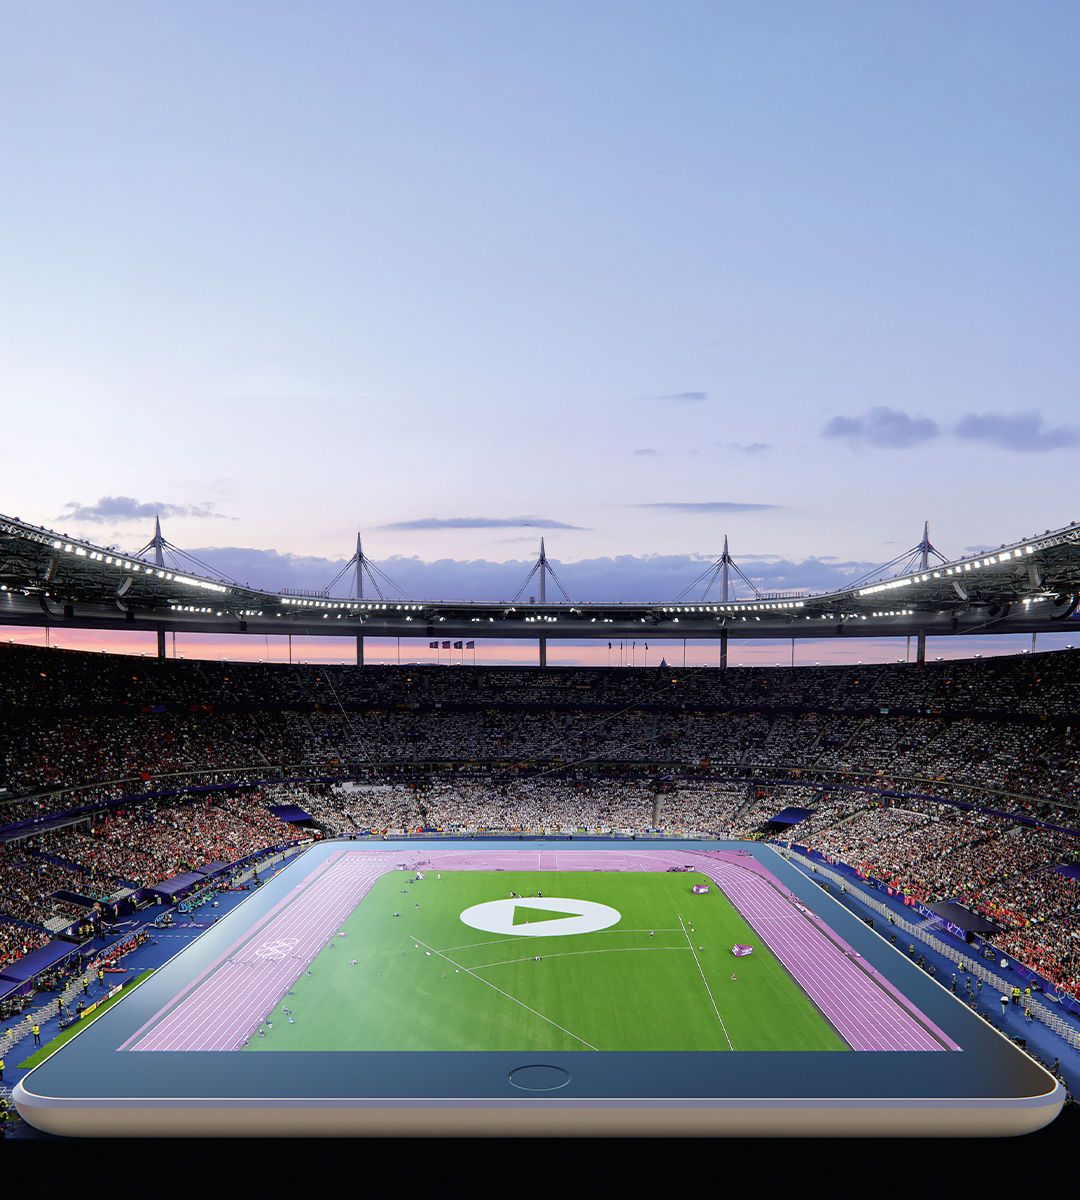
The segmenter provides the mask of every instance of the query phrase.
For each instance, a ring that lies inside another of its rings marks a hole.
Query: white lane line
[[[475,971],[455,961],[442,952],[429,946],[413,935],[412,940],[443,959],[455,968],[463,971],[472,977],[561,1031],[570,1037],[596,1052],[598,1048],[512,995],[489,981],[476,974]]]
[[[715,999],[690,938],[680,913],[679,920],[689,947],[692,953],[716,1016],[722,1029],[730,1050],[734,1051],[734,1048],[722,1017],[716,1004]]]
[[[203,1003],[209,1007],[215,1000],[220,1005],[212,1015],[189,1010],[187,1018],[174,1024],[173,1035],[189,1043],[185,1049],[226,1049],[234,1046],[220,1044],[234,1041],[237,1003],[258,1003],[261,998],[264,1010],[259,1019],[274,1007],[274,992],[278,989],[287,990],[289,979],[304,969],[304,960],[317,955],[329,910],[321,901],[330,889],[325,885],[313,899],[317,904],[305,913],[302,923],[291,928],[303,935],[302,952],[293,959],[257,964],[249,957],[254,947],[250,944],[238,953],[219,974],[218,988],[203,992]],[[337,896],[339,912],[345,910],[354,895],[351,889],[343,897]],[[362,889],[367,880],[361,878],[351,882]],[[258,980],[253,979],[252,970],[258,973]],[[192,1041],[193,1030],[198,1030]]]
[[[328,915],[340,920],[364,896],[381,873],[378,863],[365,863],[359,871],[347,859],[335,865],[304,892],[298,911],[290,913],[291,905],[287,906],[206,980],[136,1045],[136,1049],[233,1049],[243,1044],[247,1035],[238,1038],[236,1028],[238,1004],[245,1013],[261,1002],[262,1015],[251,1018],[251,1032],[291,985],[293,978],[304,970],[304,960],[310,961],[331,938],[327,936]],[[271,933],[301,934],[300,956],[275,962],[252,960],[251,953]]]
[[[881,989],[866,972],[857,967],[818,927],[781,896],[769,882],[752,873],[729,864],[718,865],[709,873],[822,1012],[829,1012],[829,1001],[840,1001],[848,1021],[841,1035],[855,1050],[941,1050],[941,1045],[890,995]],[[808,962],[807,949],[811,947],[817,952]],[[745,914],[753,911],[753,920]]]
[[[187,1043],[186,1049],[220,1049],[225,1047],[216,1044],[219,1032],[228,1028],[231,1020],[236,1021],[236,1002],[250,1001],[290,970],[289,961],[255,963],[242,952],[229,961],[195,994],[194,1001],[180,1007],[140,1048],[175,1048],[178,1043]],[[293,931],[307,933],[306,927],[294,927]]]

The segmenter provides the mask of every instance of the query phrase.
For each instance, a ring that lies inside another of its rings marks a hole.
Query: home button
[[[516,1068],[509,1073],[508,1080],[514,1086],[523,1090],[541,1092],[557,1090],[569,1083],[571,1077],[568,1071],[556,1066],[541,1064],[533,1064]]]

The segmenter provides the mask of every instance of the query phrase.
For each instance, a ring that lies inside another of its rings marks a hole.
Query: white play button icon
[[[470,907],[460,914],[461,921],[471,927],[485,932],[530,937],[564,936],[598,931],[616,924],[622,915],[612,907],[592,901],[553,897],[523,897],[486,902]]]

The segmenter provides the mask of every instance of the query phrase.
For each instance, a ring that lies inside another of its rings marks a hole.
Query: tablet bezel
[[[517,839],[327,841],[310,848],[218,922],[26,1077],[18,1089],[24,1104],[130,1106],[141,1103],[301,1105],[460,1103],[489,1101],[522,1102],[522,1093],[508,1082],[508,1073],[538,1056],[500,1051],[141,1052],[118,1049],[189,980],[227,949],[242,931],[331,855],[337,852],[396,849],[406,862],[437,850],[499,850],[538,842]],[[962,1048],[955,1051],[555,1052],[539,1057],[569,1071],[572,1080],[544,1103],[776,1103],[776,1098],[823,1105],[854,1101],[872,1105],[1052,1105],[1059,1087],[1051,1075],[772,848],[759,843],[641,839],[638,848],[701,850],[740,849],[751,853]],[[543,848],[569,852],[628,847],[626,839],[544,839]]]

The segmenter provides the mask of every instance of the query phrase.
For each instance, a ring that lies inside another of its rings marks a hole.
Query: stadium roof
[[[465,602],[364,599],[260,590],[202,574],[185,572],[0,515],[0,624],[219,633],[396,636],[427,638],[716,638],[727,631],[741,638],[1003,634],[1060,630],[1073,622],[1080,593],[1080,526],[1074,523],[979,554],[841,591],[785,597],[677,603]]]

